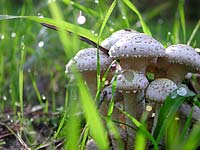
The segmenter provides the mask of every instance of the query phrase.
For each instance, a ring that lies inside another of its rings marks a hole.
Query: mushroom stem
[[[151,132],[153,134],[157,124],[159,112],[160,112],[161,104],[157,103],[159,104],[155,104],[155,115],[153,120],[153,124]]]
[[[177,85],[182,84],[180,83],[184,80],[185,76],[188,72],[189,71],[185,68],[187,67],[182,64],[172,64],[168,67],[169,69],[167,71],[167,76],[166,78],[173,80]]]
[[[144,95],[144,91],[142,90],[140,91],[133,92],[127,93],[126,92],[124,96],[125,98],[125,111],[138,120],[139,120],[143,113],[145,108]],[[129,127],[127,127],[127,148],[130,149],[132,148],[133,149],[134,142],[136,131]],[[126,118],[126,123],[134,127],[136,127],[133,123],[129,118]]]

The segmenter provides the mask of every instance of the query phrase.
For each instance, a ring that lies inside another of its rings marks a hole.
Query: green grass
[[[114,102],[112,99],[109,107],[107,116],[101,116],[98,112],[96,104],[90,94],[81,76],[77,74],[77,81],[73,83],[69,81],[64,73],[66,63],[82,48],[92,47],[78,39],[80,35],[98,44],[107,37],[114,31],[124,28],[131,28],[144,33],[151,35],[166,46],[177,43],[185,43],[200,48],[199,33],[200,20],[191,21],[187,19],[184,7],[185,5],[184,0],[179,0],[179,3],[173,11],[175,15],[170,18],[164,18],[159,15],[160,11],[166,12],[174,5],[172,1],[157,6],[153,6],[145,12],[139,10],[138,6],[128,0],[100,1],[96,3],[92,1],[82,2],[66,0],[50,3],[43,1],[36,3],[32,1],[23,2],[20,4],[2,0],[0,3],[0,98],[0,112],[3,114],[9,111],[13,112],[15,120],[20,120],[20,126],[28,130],[20,130],[20,138],[18,134],[14,134],[17,138],[22,139],[28,143],[29,147],[34,148],[42,146],[49,142],[60,139],[64,141],[64,149],[84,149],[88,138],[93,138],[100,149],[105,150],[109,148],[109,141],[106,133],[112,133],[119,145],[120,149],[124,148],[118,132],[116,124],[120,123],[111,119],[114,107]],[[166,118],[166,116],[174,116],[176,111],[183,102],[189,100],[195,104],[193,95],[188,95],[184,97],[177,97],[175,104],[173,99],[168,97],[160,112],[157,126],[153,135],[146,129],[144,122],[137,120],[126,112],[122,111],[138,128],[136,143],[138,149],[145,149],[147,143],[153,144],[154,149],[158,149],[159,144],[163,137],[168,134],[167,145],[168,148],[180,147],[184,149],[196,149],[199,145],[197,138],[200,133],[200,125],[196,123],[187,137],[188,138],[184,138],[188,129],[191,124],[191,113],[184,127],[183,133],[180,135],[176,134],[178,140],[172,140],[175,129],[178,125],[173,120],[174,118]],[[52,130],[48,138],[38,142],[27,132],[34,131],[32,123],[26,115],[29,110],[25,109],[36,105],[42,105],[42,111],[45,115],[39,119],[42,123],[51,122]],[[99,93],[105,81],[106,75],[101,82],[100,79],[99,62],[97,68],[98,89],[96,98],[98,102]],[[76,20],[81,10],[87,20],[85,24],[79,25]],[[41,23],[47,23],[57,27],[58,32],[42,27]],[[54,120],[48,116],[50,113],[60,114]],[[45,43],[42,47],[37,45],[41,42]],[[169,133],[165,133],[167,129],[171,129]],[[136,25],[139,20],[141,26]],[[115,91],[115,83],[112,90]],[[45,95],[45,101],[41,98]],[[0,140],[0,149],[1,147],[1,138]]]

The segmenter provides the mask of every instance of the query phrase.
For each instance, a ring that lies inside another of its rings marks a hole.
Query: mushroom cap
[[[131,69],[127,69],[129,70],[124,70],[118,75],[117,76],[116,83],[117,81],[116,89],[120,91],[124,91],[128,93],[131,92],[135,92],[139,90],[143,90],[147,87],[149,83],[145,75],[139,72],[135,71]]]
[[[167,48],[166,48],[165,52],[166,50],[166,57],[169,62],[171,63],[186,64],[184,65],[189,66],[195,68],[196,70],[200,70],[200,56],[195,50],[195,49],[190,46],[183,44],[179,44],[175,45],[172,45]]]
[[[107,49],[109,49],[120,39],[130,34],[137,34],[138,32],[134,30],[130,29],[121,29],[123,30],[119,30],[115,32],[110,36],[103,41],[102,40],[101,46]]]
[[[66,66],[66,73],[70,73],[72,68],[72,65],[76,65],[77,69],[81,72],[86,71],[95,71],[97,67],[97,49],[95,48],[86,48],[81,50],[70,60]],[[100,67],[101,71],[104,70],[106,70],[109,65],[110,65],[113,60],[104,53],[100,51],[99,50]]]
[[[162,103],[170,93],[177,89],[177,85],[173,81],[166,78],[158,78],[160,79],[156,79],[150,83],[146,90],[146,98],[157,103]]]
[[[117,59],[123,58],[140,57],[163,57],[165,54],[164,46],[159,42],[152,37],[144,34],[143,33],[139,33],[137,34],[131,34],[117,41],[111,48],[109,52],[109,55],[114,58]]]

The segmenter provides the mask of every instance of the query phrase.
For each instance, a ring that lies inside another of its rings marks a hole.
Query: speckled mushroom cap
[[[74,57],[74,58],[71,59],[66,66],[66,70],[65,71],[66,73],[70,73],[71,72],[71,68],[74,63],[80,72],[91,70],[90,71],[96,70],[97,64],[97,49],[95,48],[86,48],[88,49],[83,49],[78,52]],[[100,69],[102,70],[106,70],[109,65],[110,65],[113,60],[105,54],[103,52],[99,51],[100,65]]]
[[[121,39],[116,42],[111,48],[109,52],[109,55],[114,58],[117,59],[123,58],[138,57],[162,57],[165,55],[165,51],[163,45],[152,37],[144,34],[143,33],[139,33],[139,34],[128,35],[128,36]]]
[[[117,89],[122,92],[124,92],[124,91],[128,93],[130,92],[134,92],[138,90],[143,90],[147,87],[149,83],[145,75],[136,71],[132,70],[133,69],[129,69],[127,70],[123,70],[117,77],[116,83],[117,81],[116,89]]]
[[[190,46],[183,44],[178,44],[176,45],[172,45],[167,48],[166,49],[166,54],[167,60],[171,63],[185,64],[186,66],[190,66],[194,68],[196,68],[196,70],[200,70],[200,55]]]
[[[115,32],[110,36],[103,41],[102,40],[101,46],[107,49],[110,49],[111,47],[112,46],[120,39],[127,36],[127,35],[132,34],[137,34],[138,32],[134,30],[130,29],[121,29],[123,30],[119,30]]]
[[[162,103],[170,93],[177,89],[177,85],[172,81],[168,79],[164,78],[158,78],[160,79],[156,79],[150,83],[146,90],[146,98],[157,103]]]

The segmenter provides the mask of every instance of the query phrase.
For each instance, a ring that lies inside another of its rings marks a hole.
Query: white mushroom
[[[124,70],[117,76],[116,83],[117,81],[116,89],[124,94],[125,111],[127,112],[134,117],[139,120],[141,116],[144,111],[145,106],[144,105],[144,89],[147,87],[148,83],[149,83],[144,74],[134,71],[130,69],[131,70]],[[128,127],[127,128],[127,148],[132,148],[135,136],[135,131],[132,129]],[[134,127],[136,127],[135,126],[130,119],[126,118],[126,123]]]
[[[177,84],[172,81],[168,79],[164,78],[158,78],[160,79],[156,79],[150,83],[146,90],[146,99],[150,101],[151,102],[155,103],[156,110],[155,111],[155,115],[152,131],[153,134],[156,125],[157,123],[158,116],[160,109],[161,106],[164,101],[168,95],[172,92],[177,89]]]
[[[183,80],[187,73],[190,72],[194,73],[199,71],[200,69],[200,55],[190,46],[182,44],[178,44],[176,45],[172,45],[167,48],[166,47],[165,53],[166,51],[166,57],[164,58],[160,58],[159,60],[161,67],[166,69],[167,70],[167,74],[166,78],[168,78],[172,80],[178,84],[180,84]]]
[[[140,72],[145,73],[145,70],[148,64],[156,58],[158,57],[162,57],[166,54],[165,53],[163,45],[152,37],[144,34],[143,33],[140,33],[136,34],[131,34],[117,41],[111,48],[109,52],[110,57],[111,57],[114,59],[119,59],[122,69],[133,69]]]
[[[71,66],[75,65],[75,66],[80,73],[82,74],[85,81],[90,90],[93,97],[96,95],[96,81],[97,83],[96,79],[97,57],[97,49],[95,48],[88,48],[86,49],[80,50],[68,63],[66,66],[66,70],[65,73],[73,76],[73,67]],[[103,52],[99,51],[100,64],[100,68],[101,74],[103,74],[113,60],[105,54]]]

